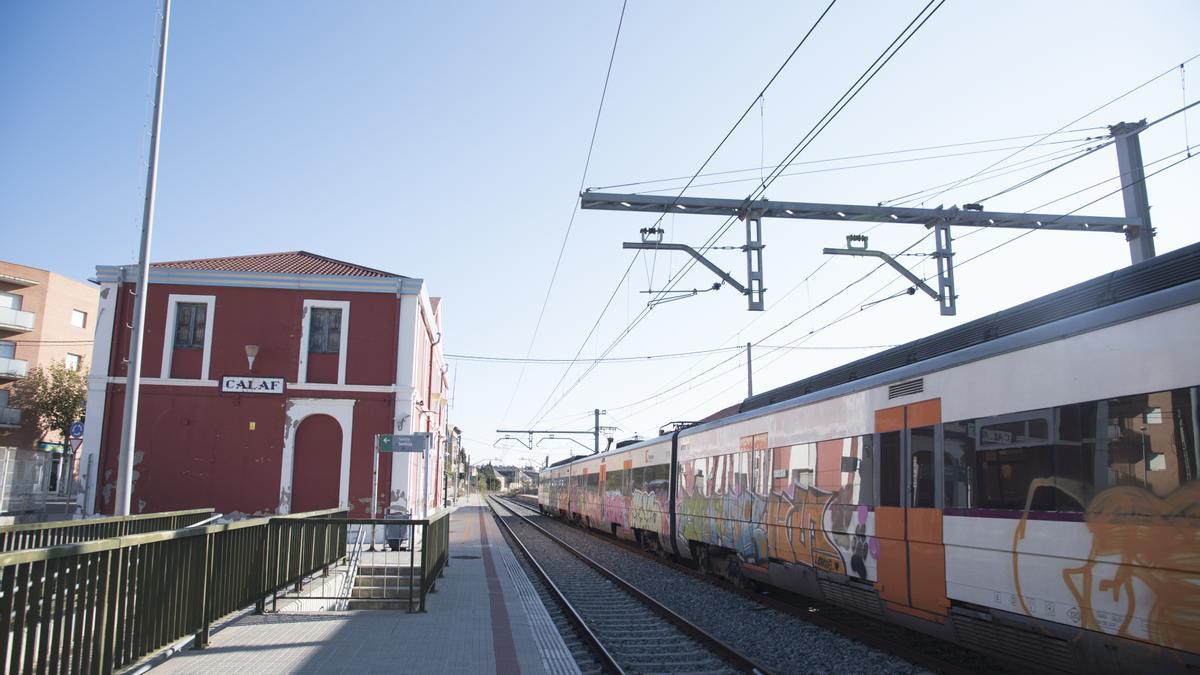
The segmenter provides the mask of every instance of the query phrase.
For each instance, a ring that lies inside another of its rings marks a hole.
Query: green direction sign
[[[377,452],[384,453],[402,453],[407,452],[424,453],[428,448],[431,433],[422,433],[398,435],[394,434],[377,434],[375,443]]]

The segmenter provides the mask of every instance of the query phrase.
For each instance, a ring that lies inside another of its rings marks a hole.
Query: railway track
[[[549,528],[571,541],[583,537],[627,555],[631,555],[653,566],[664,567],[755,604],[762,610],[772,610],[841,635],[869,647],[902,659],[916,670],[932,671],[949,675],[966,675],[973,673],[1006,674],[1026,671],[1005,660],[1000,660],[896,626],[875,621],[849,610],[833,606],[804,597],[780,594],[776,597],[737,587],[725,581],[700,572],[689,566],[663,559],[625,542],[591,531],[586,531],[544,516],[531,504],[518,499],[512,507],[539,519],[546,519]],[[624,570],[632,570],[628,563],[613,563],[618,554],[612,554],[605,562]],[[758,654],[754,648],[743,647],[737,638],[729,637],[728,643],[751,653]],[[792,667],[770,663],[765,664],[781,672],[793,671]],[[881,665],[877,671],[899,671],[904,669]],[[691,616],[684,607],[676,607],[681,613]],[[803,672],[806,668],[796,668],[795,672]]]
[[[769,673],[767,669],[667,608],[568,544],[520,514],[522,506],[491,498],[488,502],[498,520],[554,597],[559,610],[575,628],[581,640],[588,644],[594,658],[605,673]],[[581,669],[590,670],[585,662]]]

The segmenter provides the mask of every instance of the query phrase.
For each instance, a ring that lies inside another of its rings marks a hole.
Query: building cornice
[[[424,283],[423,279],[402,277],[358,277],[354,276],[253,272],[239,272],[177,269],[173,268],[151,268],[149,283],[162,284],[228,287],[263,288],[349,292],[388,293],[400,296],[420,296]],[[101,282],[127,282],[136,278],[137,270],[135,265],[120,266],[97,266],[97,279]]]

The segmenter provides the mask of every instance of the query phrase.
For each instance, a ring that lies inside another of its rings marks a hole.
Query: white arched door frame
[[[349,484],[351,453],[351,442],[353,427],[353,410],[357,401],[353,399],[336,399],[290,398],[287,402],[282,459],[281,464],[280,497],[277,513],[286,514],[291,512],[296,430],[306,417],[319,414],[327,415],[335,419],[341,428],[342,434],[339,486],[339,508],[349,508]]]

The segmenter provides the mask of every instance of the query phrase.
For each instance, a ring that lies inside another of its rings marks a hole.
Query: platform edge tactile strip
[[[571,653],[532,584],[517,561],[514,553],[507,545],[493,550],[499,553],[517,591],[522,605],[529,619],[530,627],[542,659],[543,666],[548,673],[578,675],[580,671]]]

